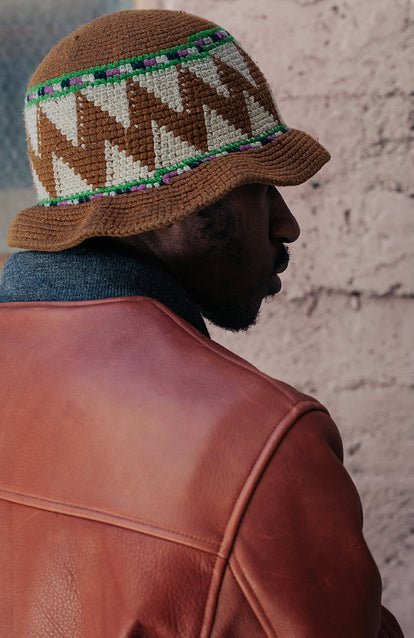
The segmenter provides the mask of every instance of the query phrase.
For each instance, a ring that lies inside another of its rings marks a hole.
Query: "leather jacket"
[[[261,638],[394,638],[403,636],[394,617],[380,606],[381,577],[362,536],[362,516],[358,494],[342,463],[341,439],[332,420],[319,402],[266,375],[203,335],[163,305],[149,298],[132,297],[94,301],[5,303],[0,306],[1,361],[3,370],[0,381],[0,635],[9,638]]]

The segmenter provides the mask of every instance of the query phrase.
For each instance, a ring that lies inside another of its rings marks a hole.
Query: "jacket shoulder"
[[[90,302],[4,304],[0,313],[3,360],[9,372],[1,378],[2,412],[2,493],[17,494],[21,502],[102,521],[217,552],[221,551],[225,530],[240,495],[253,488],[255,477],[295,422],[306,412],[324,410],[317,402],[281,382],[273,380],[243,360],[208,339],[159,303],[142,297]],[[34,453],[28,457],[25,451],[30,447]]]

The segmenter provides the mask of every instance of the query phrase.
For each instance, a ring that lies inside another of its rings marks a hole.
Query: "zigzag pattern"
[[[30,160],[40,205],[82,202],[86,199],[127,190],[142,190],[167,183],[171,177],[234,150],[248,150],[264,143],[273,135],[282,133],[286,130],[265,79],[257,67],[236,43],[227,41],[211,50],[208,55],[170,66],[123,78],[101,81],[69,93],[29,104],[25,112]]]

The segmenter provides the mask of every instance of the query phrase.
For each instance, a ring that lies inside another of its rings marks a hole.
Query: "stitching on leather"
[[[107,298],[95,300],[60,302],[25,302],[23,306],[29,305],[39,307],[79,307],[103,305],[118,303],[132,304],[137,303],[150,303],[158,308],[162,313],[166,315],[178,326],[199,343],[217,355],[260,377],[266,382],[273,387],[272,379],[246,362],[235,359],[230,355],[215,349],[212,342],[192,328],[161,303],[149,297],[127,297]],[[173,529],[160,527],[148,522],[135,519],[129,519],[112,514],[103,510],[95,510],[71,504],[38,497],[31,494],[22,494],[5,489],[3,490],[7,493],[34,499],[36,501],[59,505],[72,509],[107,516],[115,521],[122,521],[140,524],[152,529],[168,532],[181,537],[203,542],[214,547],[218,547],[219,543],[204,538],[188,535]],[[310,399],[294,402],[289,394],[282,387],[277,388],[288,400],[290,404],[280,422],[286,418],[294,410],[307,405],[306,411],[318,410],[327,412],[326,408],[314,400]],[[246,480],[232,503],[232,512],[248,479],[258,459],[257,457],[252,463],[248,471]],[[302,410],[292,422],[292,424],[306,412]],[[262,449],[267,446],[269,438],[274,434],[274,428]],[[14,302],[13,307],[22,305],[18,302]],[[220,555],[220,550],[216,553]],[[241,513],[240,521],[243,515]]]
[[[276,430],[280,424],[291,416],[290,423],[286,423],[286,429],[269,452],[269,458],[263,463],[261,468],[257,470],[257,475],[254,484],[251,489],[251,491],[244,504],[237,524],[232,535],[232,539],[230,543],[231,547],[234,545],[240,523],[245,513],[251,498],[267,466],[276,452],[280,444],[300,418],[306,414],[313,411],[319,411],[318,407],[303,401],[295,404],[288,409],[284,415],[273,428],[258,454],[249,467],[246,478],[238,493],[234,498],[231,505],[231,513],[228,519],[228,523],[231,518],[235,507],[246,485],[249,480],[254,469],[264,451],[269,444],[270,439],[274,436]],[[223,538],[224,541],[227,534],[227,525]],[[298,408],[302,408],[297,414],[293,412]],[[228,555],[230,558],[231,548]]]
[[[272,632],[272,638],[278,638],[276,633],[268,616],[260,600],[259,599],[254,587],[243,570],[239,562],[233,552],[232,559],[237,566],[239,573],[237,574],[231,567],[230,561],[229,563],[229,568],[234,578],[256,617],[262,628],[265,631],[266,635],[269,635],[267,630],[264,626],[259,616],[251,603],[251,601],[242,585],[246,588],[266,619]]]
[[[289,432],[293,425],[305,414],[312,411],[320,411],[318,406],[308,401],[302,401],[290,407],[283,418],[278,424],[292,415],[290,423],[286,424],[286,429],[269,454],[269,458],[258,471],[258,476],[257,476],[251,491],[242,507],[239,518],[236,524],[229,540],[229,551],[227,556],[222,552],[225,538],[226,538],[228,526],[235,507],[264,449],[269,445],[269,441],[275,433],[276,425],[271,432],[263,446],[257,458],[254,460],[249,468],[247,476],[239,492],[232,502],[231,511],[224,534],[222,543],[218,557],[223,559],[223,566],[213,604],[214,607],[211,614],[209,631],[206,635],[210,636],[214,625],[214,619],[216,614],[219,596],[224,577],[226,567],[229,563],[230,558],[233,557],[237,565],[239,565],[232,551],[241,521],[247,508],[251,497],[255,490],[266,467],[272,458],[281,442]],[[213,583],[214,569],[212,578],[206,603],[204,610],[204,618],[203,623],[205,622],[207,613],[207,605]],[[292,414],[299,405],[303,409],[297,414]],[[258,601],[258,603],[262,609],[265,616],[268,617]],[[277,638],[276,632],[272,638]]]
[[[215,547],[219,547],[219,543],[195,536],[186,534],[170,528],[165,528],[137,519],[132,519],[112,514],[103,510],[97,510],[46,498],[42,497],[38,497],[31,494],[18,492],[4,488],[0,488],[0,499],[10,502],[6,498],[2,498],[1,492],[12,495],[32,499],[37,502],[60,506],[76,511],[106,516],[115,521],[122,521],[145,526],[155,531],[158,530],[161,532],[168,532],[187,539],[206,543]],[[218,551],[214,553],[218,555]],[[145,534],[145,531],[141,532]]]
[[[206,627],[206,636],[210,636],[214,626],[217,608],[217,603],[223,580],[223,576],[227,567],[228,563],[227,559],[217,555],[211,577],[207,595],[204,606],[202,625],[202,632],[205,625],[208,611],[207,608],[211,595],[215,597],[212,603],[212,611],[209,623]],[[221,571],[222,572],[217,583],[216,593],[212,594],[214,578],[216,574],[216,571]]]

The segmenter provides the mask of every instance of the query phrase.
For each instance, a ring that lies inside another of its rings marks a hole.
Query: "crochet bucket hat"
[[[217,201],[231,190],[245,183],[266,183],[282,186],[302,183],[318,171],[329,158],[328,152],[315,140],[304,132],[288,128],[283,121],[265,78],[257,66],[226,30],[199,17],[182,12],[162,10],[120,12],[99,18],[75,31],[53,48],[34,73],[26,95],[25,114],[29,157],[38,198],[37,204],[17,214],[8,231],[8,245],[15,247],[52,251],[68,248],[95,236],[127,236],[169,225]]]

